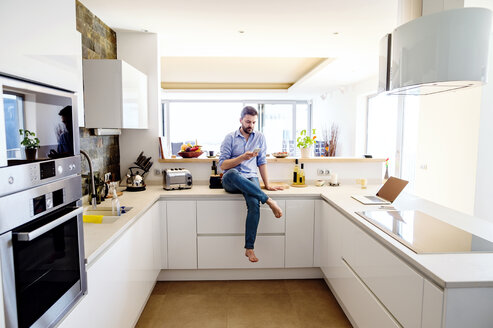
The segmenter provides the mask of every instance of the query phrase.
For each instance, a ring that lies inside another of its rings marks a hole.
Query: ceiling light
[[[333,32],[333,35],[338,35],[340,33],[338,32]]]
[[[243,34],[246,32],[243,30],[239,30],[238,32],[239,34]]]

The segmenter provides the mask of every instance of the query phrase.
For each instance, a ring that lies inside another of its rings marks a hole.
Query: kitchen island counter
[[[461,287],[493,287],[493,253],[435,254],[417,254],[375,226],[358,216],[355,212],[365,210],[377,210],[379,205],[364,205],[350,197],[355,194],[374,195],[379,186],[372,185],[365,190],[354,184],[337,187],[321,187],[309,186],[305,188],[291,188],[281,191],[265,192],[275,199],[312,198],[322,198],[355,224],[389,250],[420,273],[442,288]],[[86,255],[88,266],[92,265],[119,236],[132,225],[158,200],[184,199],[195,200],[212,198],[235,199],[243,199],[242,195],[226,193],[223,189],[210,189],[205,185],[196,185],[191,189],[186,190],[166,191],[159,185],[148,185],[146,191],[140,192],[125,192],[120,198],[121,205],[134,207],[131,211],[121,216],[116,222],[108,224],[96,224],[84,223],[84,238]],[[419,210],[485,239],[493,241],[493,224],[487,221],[472,217],[419,198],[412,195],[403,193],[393,205],[397,210]]]

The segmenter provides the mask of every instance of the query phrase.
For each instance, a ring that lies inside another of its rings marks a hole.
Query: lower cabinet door
[[[167,255],[168,269],[197,269],[196,224],[196,201],[167,201],[166,207],[167,225]]]
[[[314,246],[313,242],[314,230],[314,200],[288,200],[286,203],[286,209],[285,213],[286,221],[286,267],[294,268],[295,267],[313,267],[313,258]]]
[[[401,327],[392,316],[374,296],[370,290],[365,285],[354,273],[345,262],[341,259],[342,265],[337,275],[334,275],[328,280],[333,290],[341,302],[343,307],[355,326],[361,328],[390,328]]]
[[[399,258],[359,228],[353,224],[349,224],[343,242],[343,257],[349,265],[371,291],[392,314],[404,327],[421,327],[423,291],[423,277]]]
[[[229,269],[242,268],[284,268],[284,236],[279,236],[257,236],[255,244],[255,255],[259,258],[259,262],[251,263],[245,255],[244,242],[244,236],[198,236],[197,240],[198,244],[198,269],[216,269],[225,268]]]

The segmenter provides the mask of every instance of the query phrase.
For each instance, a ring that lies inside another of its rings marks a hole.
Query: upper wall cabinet
[[[34,1],[0,0],[0,43],[2,47],[0,54],[0,74],[1,74],[52,86],[75,92],[77,95],[79,126],[83,125],[82,70],[82,60],[81,37],[80,33],[76,31],[76,14],[75,1],[57,0]]]
[[[146,129],[148,125],[147,84],[147,76],[127,63],[121,60],[83,60],[84,93],[85,113],[86,128],[113,128]]]

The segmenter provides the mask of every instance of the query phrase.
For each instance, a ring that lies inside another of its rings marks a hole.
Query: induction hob
[[[380,229],[416,253],[420,254],[435,253],[460,253],[483,252],[493,252],[493,242],[491,242],[419,211],[409,210],[405,211],[369,211],[355,212],[360,216]]]

